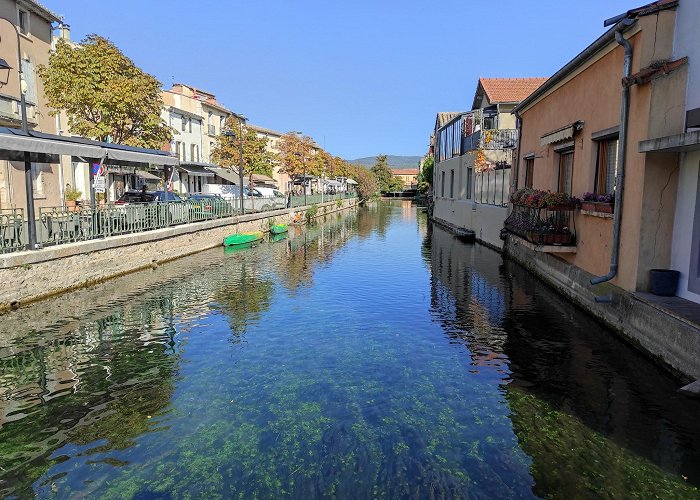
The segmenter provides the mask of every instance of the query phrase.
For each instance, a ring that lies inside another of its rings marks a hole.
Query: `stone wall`
[[[554,288],[563,296],[579,306],[668,368],[683,379],[700,379],[700,331],[697,326],[665,310],[660,309],[640,296],[626,291],[608,282],[595,286],[590,285],[591,274],[559,258],[554,254],[537,252],[520,243],[519,239],[509,234],[504,247],[504,253]],[[599,303],[595,301],[595,296],[610,296],[613,300],[609,303]]]
[[[202,222],[145,232],[61,245],[34,251],[19,252],[0,256],[0,313],[16,307],[71,290],[84,287],[139,270],[155,267],[162,263],[221,245],[224,237],[234,233],[260,230],[267,231],[270,219],[274,218],[277,223],[291,222],[296,212],[305,212],[305,206],[294,209],[285,209],[259,214],[254,214]],[[357,203],[357,199],[346,199],[340,208],[335,201],[319,204],[318,216],[354,207]]]

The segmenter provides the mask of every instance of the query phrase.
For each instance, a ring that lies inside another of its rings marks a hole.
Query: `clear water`
[[[678,382],[518,267],[485,247],[466,244],[428,222],[410,203],[400,202],[360,210],[304,230],[296,227],[288,239],[234,252],[217,249],[0,316],[0,495],[17,497],[212,498],[519,498],[542,497],[573,498],[684,498],[700,496],[700,402],[677,395]]]

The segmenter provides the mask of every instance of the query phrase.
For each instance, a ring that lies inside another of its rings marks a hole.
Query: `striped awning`
[[[577,131],[580,131],[583,127],[583,121],[578,121],[571,124],[548,133],[541,136],[541,144],[542,146],[571,139]]]

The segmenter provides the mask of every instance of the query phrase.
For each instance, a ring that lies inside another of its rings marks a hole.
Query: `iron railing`
[[[19,208],[14,208],[10,209],[0,209],[0,253],[19,250],[24,247],[23,238],[25,234],[24,227],[25,223],[24,218],[24,210]]]
[[[509,191],[511,168],[496,168],[474,173],[474,202],[499,206],[507,206],[509,197]]]
[[[573,212],[574,208],[569,206],[542,208],[536,208],[518,205],[513,205],[513,210],[505,221],[505,228],[510,232],[536,245],[552,245],[571,246],[576,244]]]
[[[116,204],[112,203],[93,207],[86,205],[73,208],[55,207],[43,207],[38,209],[37,234],[37,243],[41,246],[49,246],[139,232],[233,216],[240,214],[240,199],[207,198],[172,202]],[[334,195],[318,194],[303,196],[281,197],[254,197],[244,198],[244,208],[246,213],[258,213],[287,208],[288,204],[293,208],[336,200],[353,198],[357,195],[351,193],[339,193]],[[0,253],[27,249],[26,234],[26,226],[23,209],[0,210]]]

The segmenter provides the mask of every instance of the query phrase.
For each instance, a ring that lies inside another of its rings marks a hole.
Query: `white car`
[[[287,198],[285,194],[275,189],[267,187],[255,187],[253,197],[258,198],[255,203],[256,207],[260,207],[261,211],[276,209],[286,208],[287,204]]]

